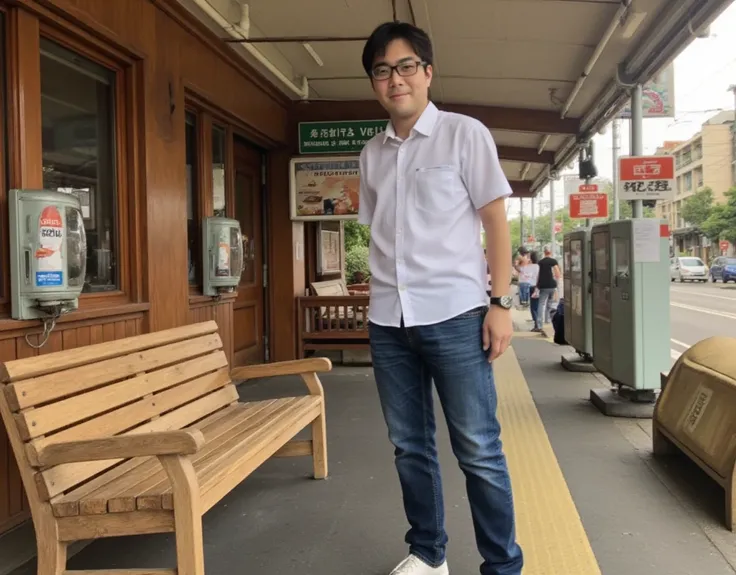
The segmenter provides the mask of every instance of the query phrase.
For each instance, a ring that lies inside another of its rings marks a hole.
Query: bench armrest
[[[286,361],[267,364],[253,365],[238,367],[234,368],[231,372],[231,379],[235,381],[243,381],[251,379],[263,378],[290,375],[300,375],[308,373],[329,372],[332,368],[332,362],[327,358],[308,358],[305,359]]]
[[[311,395],[324,396],[323,387],[317,375],[318,372],[327,372],[332,370],[332,362],[326,358],[310,358],[266,364],[246,366],[234,368],[231,372],[231,379],[237,383],[251,379],[291,375],[300,375]]]
[[[64,442],[48,445],[38,455],[38,465],[43,466],[48,466],[68,463],[151,456],[176,455],[190,455],[195,453],[203,446],[205,441],[202,432],[198,430],[190,431],[173,431],[124,435],[98,439]]]

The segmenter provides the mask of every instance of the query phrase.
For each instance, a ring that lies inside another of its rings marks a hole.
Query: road
[[[726,284],[710,283],[673,283],[670,290],[671,346],[673,361],[690,346],[711,336],[718,335],[736,337],[736,285],[732,283]]]

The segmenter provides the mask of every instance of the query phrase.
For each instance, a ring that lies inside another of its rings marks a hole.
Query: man
[[[410,554],[393,570],[392,575],[448,575],[442,487],[436,444],[432,386],[433,379],[450,429],[452,447],[467,478],[467,489],[484,575],[520,575],[523,561],[516,539],[511,485],[501,443],[491,362],[507,350],[512,334],[510,285],[511,249],[504,199],[513,192],[502,172],[493,139],[483,124],[466,116],[441,112],[427,99],[432,77],[433,48],[426,32],[405,23],[387,23],[376,28],[364,47],[362,62],[377,98],[390,115],[388,128],[367,143],[360,157],[361,194],[359,222],[371,225],[370,257],[371,285],[369,320],[370,343],[377,386],[402,489],[404,508],[410,527],[406,537]],[[490,302],[486,292],[486,262],[493,278]],[[480,229],[482,223],[487,239],[487,263],[483,257]]]
[[[535,325],[532,331],[541,332],[544,321],[551,323],[551,304],[554,300],[555,293],[558,287],[557,282],[561,275],[558,262],[552,255],[549,247],[545,245],[544,252],[544,257],[538,262],[539,270],[537,278],[536,289],[538,296],[538,308]]]

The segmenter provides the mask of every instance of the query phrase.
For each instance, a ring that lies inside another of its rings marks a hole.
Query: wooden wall
[[[89,308],[60,322],[41,354],[210,319],[217,320],[229,356],[233,353],[232,301],[213,302],[190,296],[187,280],[187,244],[184,100],[189,93],[209,103],[267,153],[269,172],[267,190],[269,276],[271,360],[293,359],[295,355],[294,296],[304,289],[304,262],[295,261],[295,246],[303,240],[303,225],[289,221],[288,163],[294,135],[290,135],[289,101],[253,72],[223,42],[196,22],[172,0],[15,0],[8,5],[12,16],[26,22],[26,30],[37,30],[43,21],[71,33],[82,42],[103,51],[108,47],[125,54],[134,64],[135,92],[131,97],[140,130],[128,150],[138,169],[131,184],[136,188],[140,222],[130,232],[142,252],[132,267],[133,282],[139,284],[133,301],[114,307]],[[28,517],[20,482],[4,430],[0,427],[0,533]],[[37,324],[0,319],[0,362],[37,353],[25,343],[24,333],[38,331]],[[10,37],[16,68],[38,65],[38,35]],[[9,121],[20,139],[24,97],[34,97],[33,93],[8,95],[17,104]],[[39,161],[19,164],[20,183],[40,184]],[[40,157],[40,137],[31,130],[22,143],[33,159]]]

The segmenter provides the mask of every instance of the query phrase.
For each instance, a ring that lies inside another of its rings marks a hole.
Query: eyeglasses
[[[379,80],[388,80],[392,75],[394,70],[402,77],[412,76],[416,74],[419,66],[425,66],[428,64],[423,61],[407,61],[394,66],[390,66],[386,64],[379,65],[373,68],[371,72],[374,79]]]

